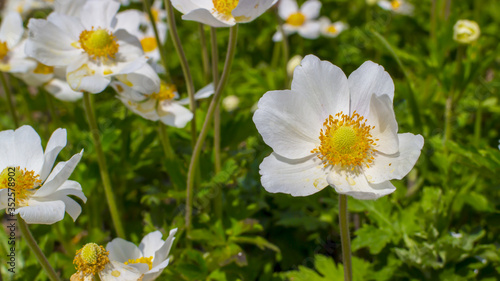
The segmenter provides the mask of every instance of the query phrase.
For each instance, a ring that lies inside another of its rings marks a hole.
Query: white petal
[[[8,48],[10,49],[14,47],[21,39],[24,33],[23,21],[21,17],[18,13],[14,12],[10,12],[5,16],[3,17],[2,22],[0,28],[0,41],[6,42]]]
[[[141,252],[137,246],[133,243],[125,240],[121,238],[116,238],[109,242],[106,247],[106,251],[109,251],[109,256],[110,260],[114,260],[122,263],[126,262],[130,259],[137,259],[143,256]]]
[[[156,267],[160,266],[167,258],[171,249],[172,246],[175,239],[174,235],[176,234],[177,230],[177,228],[170,230],[168,238],[166,239],[161,248],[160,248],[155,252],[153,262],[153,267],[152,271],[154,271]]]
[[[261,181],[263,186],[268,192],[275,193],[286,193],[295,196],[305,196],[313,194],[321,190],[328,185],[326,180],[327,172],[318,158],[314,155],[304,158],[296,160],[285,158],[275,153],[273,153],[264,159],[260,166]]]
[[[130,9],[131,10],[127,10],[120,12],[116,15],[117,21],[116,29],[124,29],[131,34],[134,34],[138,32],[140,27],[141,22],[143,17],[143,12],[142,12],[138,10]]]
[[[102,76],[98,74],[94,70],[90,69],[88,65],[84,64],[77,63],[69,66],[67,74],[66,79],[72,90],[76,91],[94,93],[101,93],[109,84],[112,78]]]
[[[161,109],[164,113],[160,115],[160,119],[164,124],[176,127],[181,128],[185,127],[188,122],[192,119],[193,115],[191,111],[183,106],[175,102],[167,101],[161,105]]]
[[[174,7],[179,11],[184,14],[196,9],[203,8],[209,9],[210,8],[204,1],[200,1],[194,0],[195,1],[189,0],[171,0],[173,7]],[[213,9],[213,5],[212,3],[212,7]]]
[[[382,9],[391,11],[392,10],[392,6],[390,1],[382,0],[377,2],[379,3],[378,4]]]
[[[305,93],[287,90],[281,91],[272,91],[268,92],[259,100],[258,107],[253,116],[253,120],[265,143],[271,147],[277,153],[285,157],[292,158],[302,158],[310,155],[312,150],[319,144],[319,137],[324,119],[320,117],[309,96]]]
[[[142,46],[138,38],[130,33],[124,29],[120,29],[112,34],[116,37],[116,41],[119,46],[119,51],[117,55],[117,60],[124,61],[128,62],[139,58],[144,54]]]
[[[320,10],[322,5],[320,1],[314,0],[307,0],[301,7],[301,11],[305,16],[307,21],[308,20],[315,19],[319,16]]]
[[[351,73],[348,79],[349,83],[351,106],[351,114],[355,109],[361,116],[367,116],[369,109],[369,103],[373,94],[379,96],[384,95],[388,95],[392,101],[394,97],[394,84],[392,79],[389,74],[385,71],[383,67],[370,61],[367,61],[361,65],[358,69]]]
[[[262,14],[278,1],[276,0],[248,0],[244,1],[239,1],[237,7],[231,12],[237,22],[243,23],[251,21],[258,17]]]
[[[83,97],[83,93],[72,90],[68,83],[67,82],[56,78],[51,80],[44,86],[45,90],[46,90],[56,98],[60,100],[65,101],[73,102],[78,100],[82,98]]]
[[[229,21],[224,21],[220,19],[215,17],[209,10],[205,9],[196,9],[191,11],[190,11],[182,16],[182,19],[195,21],[214,27],[228,27],[234,25],[235,23],[234,19],[230,19]]]
[[[39,174],[42,168],[44,159],[43,154],[43,150],[40,138],[36,132],[31,126],[25,125],[14,131],[5,131],[0,133],[0,162],[3,168],[8,167],[19,167],[22,169],[26,168],[27,171],[33,171],[37,174]]]
[[[142,275],[139,270],[135,268],[116,261],[110,261],[106,266],[104,270],[99,273],[99,276],[102,281],[135,281],[140,280]]]
[[[68,180],[69,177],[82,157],[83,149],[82,152],[74,155],[69,161],[63,162],[58,163],[42,186],[36,191],[34,195],[40,197],[44,197],[49,196],[57,190],[64,182]]]
[[[386,95],[380,96],[372,95],[370,106],[370,112],[368,116],[366,124],[375,127],[369,131],[374,139],[379,139],[375,148],[379,151],[386,154],[393,154],[398,152],[399,146],[399,139],[397,134],[398,130],[398,125],[395,116],[392,104],[392,100]]]
[[[157,279],[159,275],[160,276],[164,269],[165,268],[167,267],[169,263],[169,259],[167,259],[165,260],[156,266],[155,266],[150,270],[145,273],[143,278],[142,281],[151,281]]]
[[[310,39],[315,39],[319,37],[320,31],[320,23],[316,21],[308,21],[299,28],[298,31],[299,35],[305,38]]]
[[[60,29],[61,29],[62,33],[71,38],[75,42],[79,42],[79,37],[85,29],[83,25],[82,25],[80,21],[73,17],[68,15],[55,13],[51,13],[47,18],[48,21]],[[78,0],[74,2],[79,2]]]
[[[57,129],[51,136],[45,150],[44,157],[44,163],[42,168],[40,172],[40,178],[42,182],[46,179],[50,172],[53,166],[55,160],[60,151],[66,146],[67,142],[67,134],[66,129]]]
[[[276,31],[272,38],[272,41],[275,42],[281,42],[283,40],[283,36],[282,31],[281,33],[278,29],[278,31]]]
[[[337,172],[333,171],[328,175],[327,180],[330,185],[334,187],[337,193],[351,196],[357,199],[364,200],[373,200],[391,193],[395,191],[395,188],[390,181],[382,182],[378,184],[372,183],[368,183],[365,177],[362,173],[356,175],[356,174],[344,171]]]
[[[139,92],[143,94],[149,94],[156,93],[160,91],[160,79],[154,70],[150,65],[146,63],[139,69],[129,73],[121,75],[117,75],[117,79],[123,82],[126,82],[128,86],[134,90]]]
[[[31,224],[52,224],[61,220],[64,218],[65,208],[64,202],[59,200],[55,201],[47,201],[43,202],[35,200],[29,200],[29,206],[23,207],[18,208],[15,213],[19,213],[26,223]]]
[[[54,12],[74,17],[79,17],[83,6],[86,2],[86,1],[65,0],[57,0],[59,1],[54,1]]]
[[[97,28],[108,28],[113,26],[113,22],[116,21],[115,15],[118,11],[120,7],[120,3],[116,1],[88,0],[82,8],[81,16],[86,15],[81,20],[87,30],[90,30],[92,27]]]
[[[299,11],[299,9],[296,1],[294,0],[281,0],[278,7],[278,13],[280,17],[284,20],[287,20],[290,15]]]
[[[163,246],[164,242],[162,239],[163,234],[159,231],[154,231],[144,236],[140,243],[139,247],[140,251],[144,257],[148,257],[152,256],[154,257],[156,251]]]
[[[197,92],[196,91],[195,97],[194,95],[195,100],[207,98],[214,94],[214,88],[213,83],[211,83],[201,89]],[[178,101],[177,103],[182,105],[186,105],[189,104],[189,98],[185,98],[183,99]]]
[[[376,153],[375,156],[374,163],[368,168],[364,168],[364,173],[369,183],[379,183],[393,179],[401,179],[409,173],[415,164],[419,157],[425,141],[421,135],[415,135],[408,133],[404,134],[399,134],[399,152],[392,155],[388,155],[381,153]]]

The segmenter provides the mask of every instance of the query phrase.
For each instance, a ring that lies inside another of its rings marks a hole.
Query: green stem
[[[204,77],[204,81],[208,81],[210,73],[209,57],[205,33],[204,24],[200,23],[199,24],[200,41],[202,53],[202,61]]]
[[[160,139],[162,146],[166,159],[170,161],[171,160],[175,157],[175,154],[171,145],[169,137],[167,133],[166,132],[166,128],[165,124],[160,121],[158,121],[158,127]]]
[[[221,132],[220,109],[220,101],[215,108],[214,117],[214,138],[215,170],[215,174],[218,174],[221,170],[221,149],[220,145],[221,139]],[[219,82],[218,71],[218,52],[217,45],[216,28],[212,27],[210,31],[211,36],[212,70],[213,81],[214,87],[217,87]],[[217,189],[213,201],[214,213],[218,219],[222,219],[223,213],[223,205],[222,186]]]
[[[466,47],[463,45],[459,45],[457,51],[456,66],[454,76],[452,81],[452,85],[447,98],[445,110],[445,132],[443,142],[444,144],[448,140],[452,140],[452,121],[454,114],[453,115],[454,97],[455,91],[458,86],[458,84],[462,82],[462,60],[464,56]]]
[[[350,241],[349,228],[348,218],[347,201],[347,195],[343,195],[339,194],[339,216],[340,228],[342,251],[344,271],[344,280],[349,281],[353,280],[352,277],[351,249]]]
[[[34,253],[38,261],[43,268],[46,272],[51,281],[59,281],[60,279],[50,264],[33,237],[27,225],[21,217],[17,214],[17,221],[19,225],[19,228],[24,238],[32,252]]]
[[[285,87],[288,88],[290,87],[290,83],[287,70],[287,66],[289,59],[289,47],[287,35],[285,33],[283,28],[283,24],[278,16],[279,23],[278,24],[278,30],[282,35],[283,58],[284,63],[283,70],[284,68],[285,78]]]
[[[13,97],[9,88],[7,85],[7,83],[4,75],[6,75],[4,73],[0,73],[0,78],[3,88],[4,92],[6,95],[7,99],[7,103],[14,122],[15,127],[18,128],[19,126],[19,121],[15,108],[13,100]]]
[[[481,136],[482,114],[483,108],[483,102],[482,100],[478,100],[478,106],[477,110],[476,115],[474,130],[474,144],[477,146],[475,147],[479,147],[480,140]]]
[[[191,121],[191,127],[192,145],[197,137],[196,130],[196,109],[194,85],[191,73],[186,56],[183,49],[177,30],[176,26],[174,13],[172,5],[170,0],[164,0],[165,6],[167,13],[167,20],[169,28],[169,33],[174,44],[175,49],[180,59],[180,61],[186,83],[187,91],[189,98],[189,103],[190,109],[193,113],[193,117]]]
[[[91,98],[90,93],[84,92],[84,102],[85,110],[89,124],[91,134],[93,139],[94,145],[97,155],[98,162],[102,181],[104,188],[105,194],[108,204],[115,230],[118,236],[119,237],[124,239],[126,238],[122,223],[120,219],[120,215],[117,206],[112,188],[112,187],[105,157],[100,139],[100,134],[94,112]]]
[[[48,108],[51,116],[51,119],[55,125],[56,128],[59,127],[59,120],[54,104],[53,99],[50,93],[47,91],[43,89],[40,90],[44,93],[46,99],[47,105]]]
[[[186,198],[187,198],[185,220],[186,231],[187,231],[189,237],[191,227],[193,196],[193,186],[196,168],[199,156],[214,113],[216,107],[220,100],[221,94],[227,82],[232,65],[236,49],[238,25],[230,27],[230,34],[226,59],[221,78],[207,112],[203,126],[196,142],[190,162],[187,179]]]

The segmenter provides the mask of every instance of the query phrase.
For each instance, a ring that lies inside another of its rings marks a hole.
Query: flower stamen
[[[100,272],[105,268],[106,264],[110,263],[108,256],[109,252],[105,251],[104,247],[93,243],[88,243],[81,249],[77,251],[73,263],[83,281],[85,276],[98,274]]]
[[[105,29],[97,28],[99,29],[94,30],[94,26],[89,32],[89,30],[85,30],[81,33],[79,38],[80,46],[92,59],[100,59],[115,58],[115,55],[118,51],[119,45],[116,41],[116,37],[110,32]]]
[[[212,0],[214,7],[214,11],[223,16],[223,18],[227,20],[228,19],[233,17],[232,12],[236,7],[238,4],[239,0]]]
[[[393,0],[391,1],[391,5],[393,9],[393,10],[397,10],[401,5],[401,1],[397,0]]]
[[[143,49],[145,53],[147,53],[156,50],[158,47],[158,45],[155,37],[144,37],[140,42]]]
[[[153,93],[147,97],[155,99],[159,101],[171,100],[175,98],[175,93],[177,90],[174,84],[161,83],[160,90],[158,93]]]
[[[48,66],[44,64],[38,62],[36,68],[32,71],[36,74],[52,74],[54,71],[54,67],[50,66]]]
[[[300,12],[297,12],[292,14],[286,19],[286,23],[293,26],[298,27],[303,25],[306,19],[305,15]]]
[[[0,60],[4,59],[7,55],[9,51],[9,49],[6,42],[4,41],[0,41]]]
[[[6,167],[0,174],[0,189],[9,188],[14,189],[15,199],[15,206],[26,206],[29,199],[34,193],[36,188],[40,186],[41,183],[40,176],[33,171],[28,171],[19,167]]]
[[[142,257],[137,259],[130,259],[126,262],[124,264],[128,265],[129,264],[144,263],[148,265],[149,266],[149,270],[153,269],[152,268],[153,262],[152,264],[153,256],[151,256],[147,258],[146,257]]]

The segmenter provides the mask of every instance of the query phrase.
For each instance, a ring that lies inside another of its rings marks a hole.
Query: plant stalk
[[[15,108],[12,94],[8,86],[4,75],[6,75],[4,73],[0,73],[0,77],[4,92],[6,95],[7,99],[7,103],[9,107],[9,110],[13,119],[15,127],[18,128],[20,124],[19,125],[19,121]]]
[[[347,201],[347,195],[339,194],[339,214],[340,230],[341,238],[342,252],[344,271],[344,281],[352,281],[352,273],[351,250],[348,218]]]

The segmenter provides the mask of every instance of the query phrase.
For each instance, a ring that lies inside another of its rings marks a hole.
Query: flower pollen
[[[336,29],[334,25],[329,25],[327,29],[327,32],[331,34],[336,34],[338,30]]]
[[[153,256],[151,256],[147,258],[146,257],[142,257],[137,259],[129,259],[127,262],[123,263],[127,265],[129,264],[144,263],[148,265],[149,266],[149,270],[151,270],[153,266],[152,259],[153,261]]]
[[[8,54],[9,50],[9,49],[6,42],[4,41],[0,41],[0,60],[4,59],[7,54]]]
[[[231,12],[235,9],[238,4],[239,0],[212,0],[214,7],[214,12],[216,12],[223,16],[224,19],[227,20],[233,17]]]
[[[104,29],[99,28],[94,30],[93,26],[90,31],[85,29],[80,35],[79,40],[81,48],[93,59],[104,58],[104,59],[111,58],[115,58],[115,55],[118,51],[119,45],[116,41],[116,37],[110,32]]]
[[[346,115],[341,112],[336,114],[334,119],[331,115],[326,119],[320,132],[320,138],[321,143],[319,147],[312,150],[311,153],[318,153],[318,158],[322,160],[325,166],[330,165],[334,166],[339,164],[341,168],[353,170],[364,165],[368,168],[374,159],[373,154],[376,150],[373,148],[376,144],[377,139],[373,139],[369,131],[375,127],[366,125],[366,119],[358,114],[354,111],[352,116]]]
[[[287,18],[286,23],[296,27],[301,26],[304,24],[305,20],[306,20],[305,15],[300,12],[297,12],[292,14]]]
[[[397,0],[392,0],[391,3],[392,8],[395,10],[397,10],[401,5],[401,1]]]
[[[54,71],[54,67],[50,66],[48,66],[44,64],[38,62],[36,68],[32,71],[36,74],[52,74]]]
[[[174,84],[171,84],[161,83],[160,90],[158,93],[154,93],[148,96],[151,98],[155,99],[159,101],[171,100],[175,98],[175,93],[177,90]]]
[[[20,167],[6,167],[0,174],[0,189],[9,188],[14,190],[15,198],[15,206],[27,206],[27,202],[34,193],[34,189],[40,186],[41,182],[39,178],[40,176],[33,171],[22,170]]]
[[[109,253],[105,251],[104,247],[93,243],[88,243],[81,249],[77,251],[73,263],[82,278],[89,275],[94,275],[104,270],[105,266],[110,262],[108,257]]]
[[[140,42],[143,49],[145,53],[147,53],[156,50],[158,47],[158,45],[155,37],[144,37]]]

